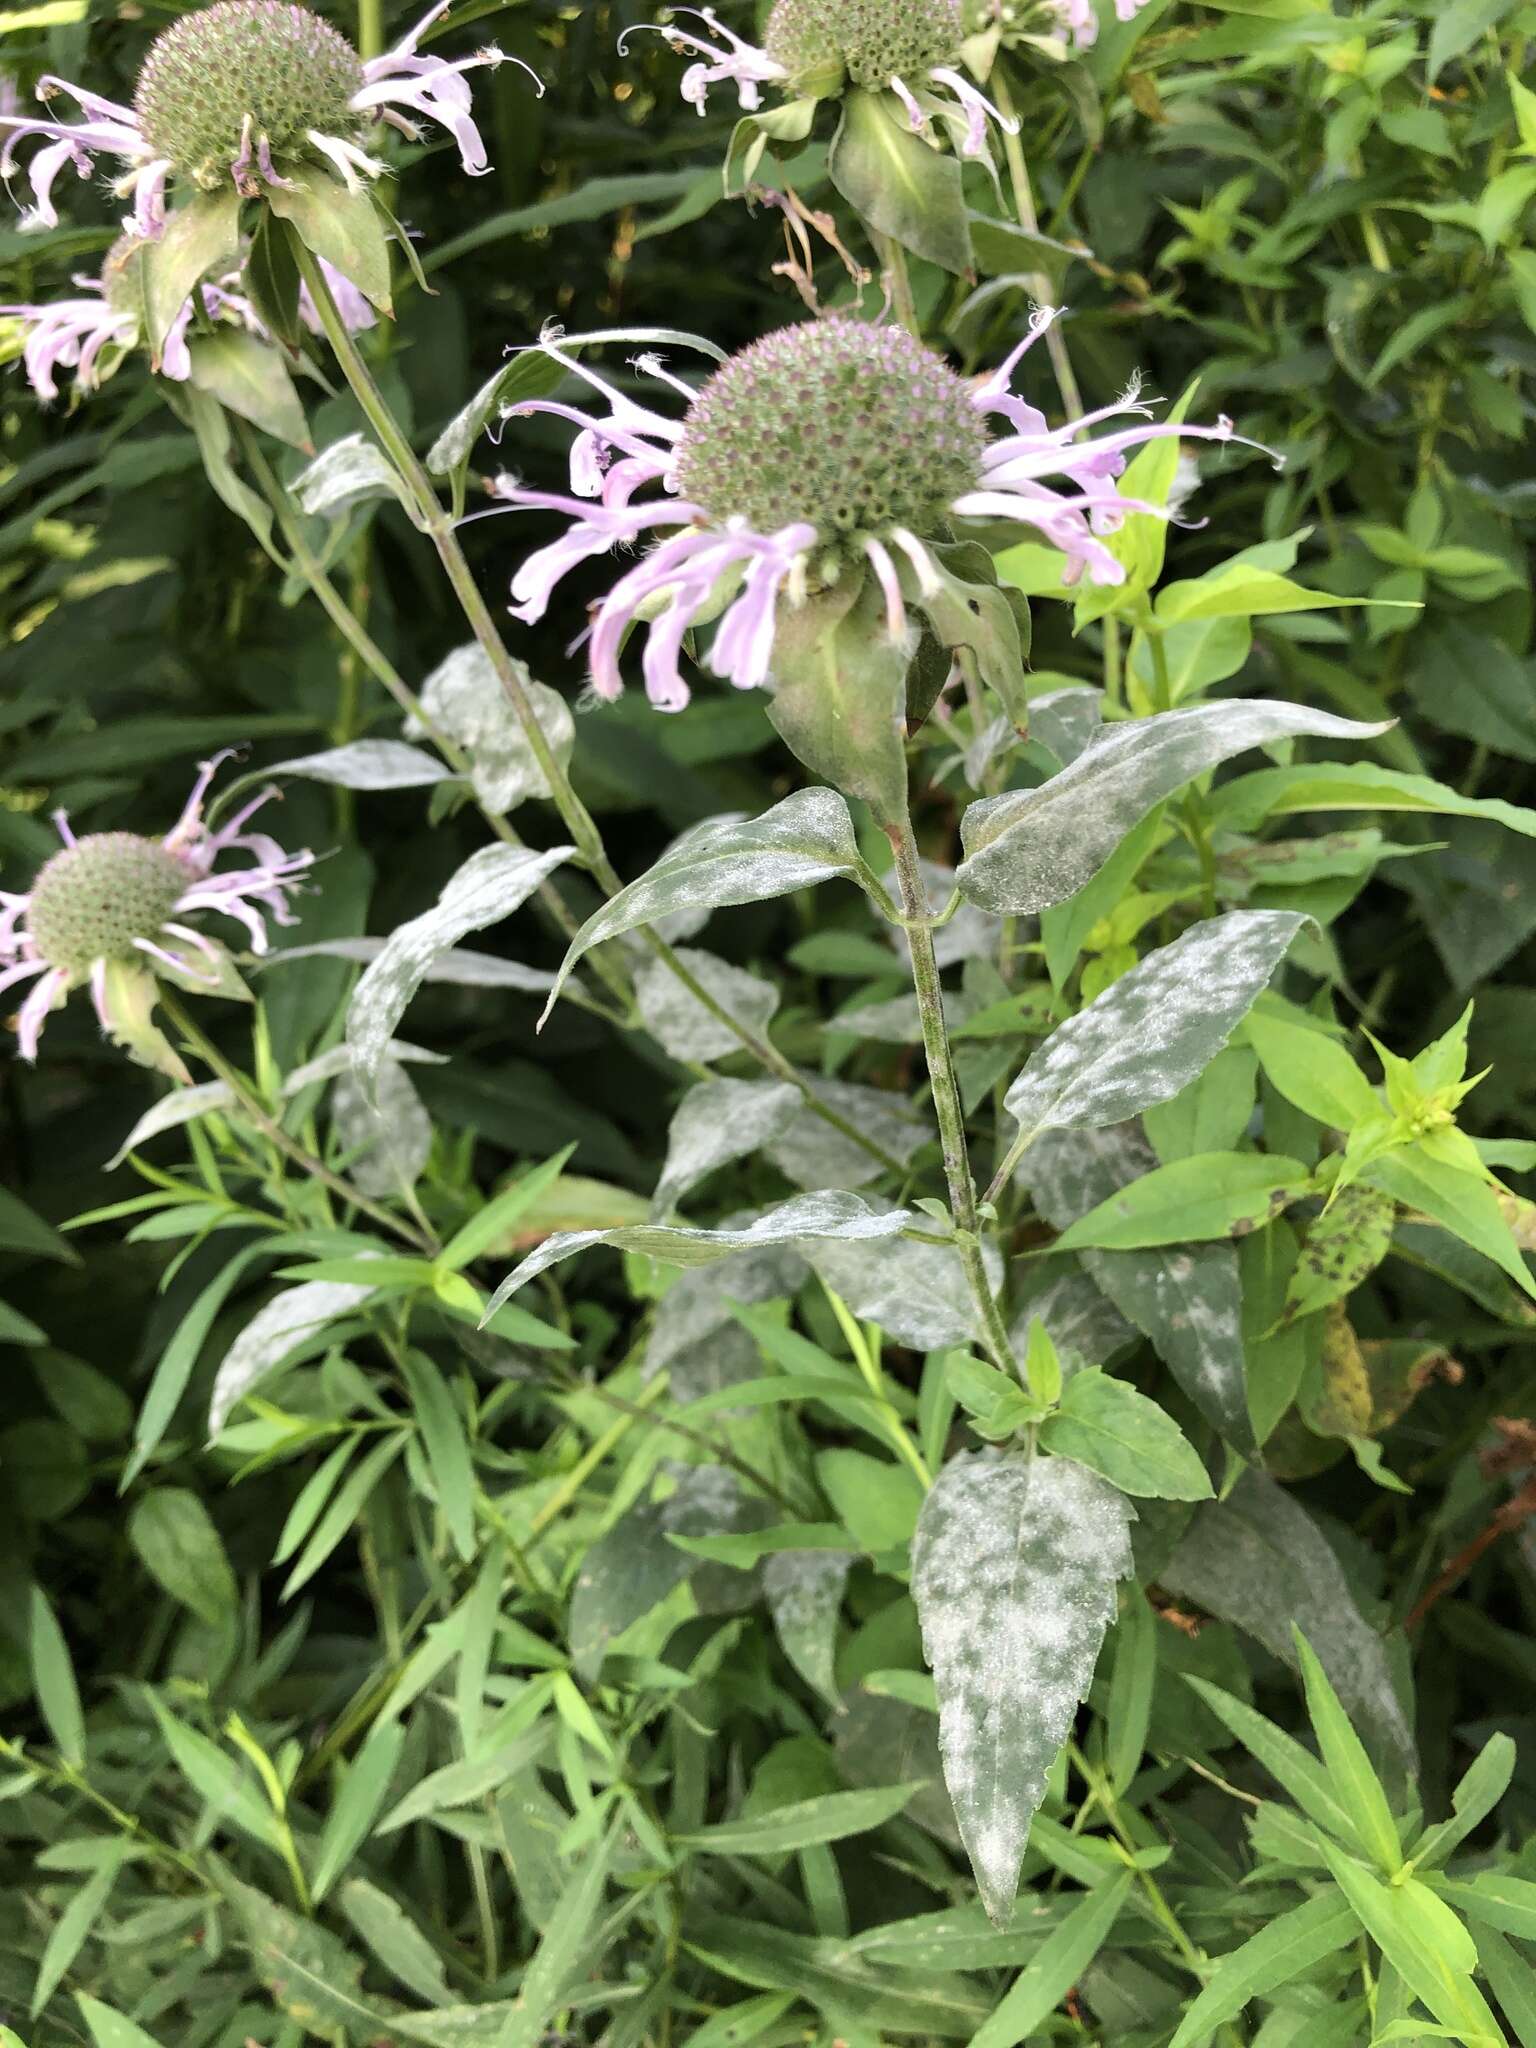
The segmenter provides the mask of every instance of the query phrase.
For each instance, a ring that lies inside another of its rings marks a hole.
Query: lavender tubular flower
[[[697,59],[685,73],[680,88],[684,99],[704,114],[711,85],[733,83],[742,109],[752,113],[762,106],[762,86],[775,85],[793,96],[828,97],[839,91],[845,82],[870,91],[890,91],[899,100],[914,131],[926,132],[931,112],[957,102],[965,124],[962,155],[984,155],[988,118],[1012,132],[1016,129],[958,69],[964,30],[960,0],[777,0],[768,17],[763,48],[752,45],[726,26],[712,7],[676,7],[669,22],[641,25],[666,36],[676,49]],[[702,23],[703,33],[675,25],[678,17]]]
[[[449,0],[439,2],[390,52],[364,63],[344,36],[308,9],[287,0],[215,0],[215,4],[183,16],[153,42],[141,69],[132,106],[120,105],[56,77],[45,77],[37,88],[43,100],[69,95],[85,118],[72,122],[33,120],[10,132],[0,153],[0,177],[11,178],[20,142],[43,138],[25,169],[33,200],[22,226],[56,226],[53,186],[66,165],[87,178],[98,156],[116,157],[125,166],[113,189],[132,200],[130,231],[154,237],[164,226],[168,184],[209,192],[231,185],[245,197],[292,182],[291,172],[322,164],[354,192],[386,167],[363,146],[371,126],[381,120],[416,140],[420,121],[434,122],[452,135],[465,172],[481,176],[490,166],[473,114],[466,72],[511,61],[495,46],[454,61],[418,54],[419,38],[446,12]]]
[[[178,823],[161,839],[119,831],[76,837],[62,812],[55,818],[64,847],[44,865],[27,893],[0,892],[0,991],[31,983],[16,1020],[19,1056],[34,1061],[45,1019],[77,987],[88,986],[103,1031],[140,1060],[184,1079],[180,1060],[150,1021],[157,973],[183,989],[239,994],[225,947],[184,921],[199,912],[216,911],[243,925],[253,952],[268,950],[267,922],[292,924],[287,898],[315,860],[310,852],[287,854],[271,836],[250,827],[252,816],[277,792],[264,790],[215,832],[203,822],[202,803],[223,756],[204,763]],[[221,857],[243,855],[242,866],[219,869]]]
[[[1158,425],[1134,388],[1115,404],[1057,429],[1012,389],[1013,372],[1056,315],[1044,310],[1000,369],[976,383],[966,382],[902,328],[837,316],[786,328],[738,353],[695,392],[649,358],[640,367],[691,401],[681,422],[638,404],[557,345],[548,350],[607,404],[606,415],[553,400],[524,402],[513,415],[549,413],[576,426],[569,499],[502,481],[497,494],[511,508],[561,513],[569,522],[562,535],[524,560],[512,583],[513,615],[530,624],[542,618],[558,585],[577,564],[675,527],[618,580],[596,608],[588,638],[591,683],[601,697],[621,693],[620,654],[629,631],[648,625],[643,667],[648,696],[660,709],[680,710],[690,698],[679,664],[685,634],[718,619],[708,666],[741,689],[768,685],[779,606],[866,575],[879,582],[891,639],[908,639],[908,607],[933,596],[946,579],[937,554],[969,519],[1032,529],[1066,556],[1063,582],[1122,583],[1126,571],[1105,542],[1132,512],[1165,513],[1118,490],[1129,452],[1153,439],[1239,439],[1225,417],[1212,426]],[[1133,422],[1092,441],[1078,435],[1115,419]]]

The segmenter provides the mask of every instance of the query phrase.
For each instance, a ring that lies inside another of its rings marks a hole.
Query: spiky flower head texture
[[[95,962],[139,961],[139,941],[156,938],[195,878],[191,865],[162,842],[123,831],[83,836],[53,856],[38,873],[31,892],[29,919],[31,936],[43,958],[75,979],[84,979]]]
[[[901,527],[926,536],[946,525],[950,504],[979,485],[989,433],[961,379],[904,329],[835,317],[784,328],[735,355],[706,383],[689,412],[678,447],[677,490],[723,528],[737,521],[762,534],[808,523],[829,551],[855,552],[859,537]]]
[[[812,72],[842,67],[855,84],[875,91],[886,87],[893,77],[923,78],[935,67],[954,64],[962,37],[961,0],[776,0],[767,24],[765,45],[769,55],[795,79]]]
[[[346,139],[359,135],[364,122],[350,104],[365,83],[361,59],[343,36],[307,8],[280,0],[217,0],[214,5],[183,15],[154,42],[141,70],[134,106],[147,145],[179,174],[210,190],[227,182],[230,165],[249,151],[249,136],[265,137],[274,159],[304,153],[311,130]]]

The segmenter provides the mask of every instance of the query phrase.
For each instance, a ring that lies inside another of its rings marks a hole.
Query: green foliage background
[[[1285,1420],[1266,1457],[1327,1548],[1285,1554],[1220,1604],[1168,1595],[1112,1638],[1083,1726],[1083,1770],[1060,1774],[1031,1850],[1029,1921],[989,1934],[929,1789],[897,1813],[888,1788],[930,1775],[931,1734],[909,1606],[873,1568],[853,1581],[830,1715],[755,1610],[700,1578],[607,1686],[566,1662],[570,1599],[589,1552],[677,1446],[629,1412],[656,1272],[592,1259],[538,1304],[574,1347],[552,1355],[505,1346],[463,1379],[479,1488],[460,1526],[429,1426],[313,1532],[304,1489],[334,1443],[386,1441],[414,1406],[339,1344],[309,1383],[208,1451],[201,1432],[214,1368],[271,1283],[265,1263],[210,1302],[234,1239],[205,1215],[47,1235],[0,1192],[0,1692],[15,1768],[0,1784],[0,2003],[29,2042],[289,2043],[303,2034],[448,2042],[915,2040],[1168,2042],[1215,1958],[1296,1905],[1328,1858],[1186,1678],[1205,1679],[1302,1734],[1303,1697],[1272,1647],[1306,1596],[1349,1601],[1414,1704],[1419,1802],[1431,1822],[1491,1736],[1514,1736],[1520,1758],[1463,1852],[1510,1888],[1482,1962],[1513,2039],[1535,2039],[1536,1756],[1536,1520],[1513,1519],[1421,1617],[1423,1596],[1531,1473],[1495,1456],[1497,1419],[1533,1414],[1532,1309],[1485,1261],[1402,1239],[1330,1336],[1328,1398],[1347,1403],[1356,1364],[1413,1356],[1416,1399]],[[1107,403],[1132,376],[1287,453],[1285,472],[1209,456],[1169,571],[1190,579],[1239,548],[1304,532],[1297,571],[1314,588],[1402,604],[1262,620],[1223,688],[1400,720],[1373,758],[1478,797],[1530,802],[1536,711],[1529,562],[1536,343],[1536,116],[1513,94],[1536,10],[1507,0],[1253,0],[1203,7],[1152,0],[1134,31],[1108,29],[1091,65],[1015,74],[1046,247],[1086,403]],[[18,376],[0,398],[0,863],[11,886],[51,849],[55,806],[94,830],[169,824],[200,754],[249,743],[251,765],[397,727],[391,705],[207,490],[194,441],[132,370],[75,413],[39,411]],[[733,347],[796,315],[778,214],[719,199],[729,94],[696,118],[662,38],[614,46],[641,6],[474,6],[462,8],[551,81],[542,103],[510,69],[477,86],[496,170],[471,184],[441,151],[415,164],[401,189],[434,295],[405,286],[379,374],[421,444],[540,326],[681,325]],[[1398,857],[1339,864],[1316,884],[1353,1023],[1409,1054],[1473,1011],[1468,1130],[1536,1137],[1536,843],[1481,819],[1374,817]],[[454,1056],[418,1079],[440,1133],[426,1185],[441,1215],[462,1220],[503,1177],[573,1142],[562,1221],[624,1222],[654,1183],[681,1075],[654,1047],[567,1006],[536,1040],[536,998],[438,987],[411,1010],[411,1039]],[[759,700],[705,686],[684,718],[658,718],[638,694],[580,715],[573,773],[627,876],[702,817],[760,810],[798,783]],[[0,1073],[0,1167],[20,1201],[55,1225],[144,1189],[105,1163],[160,1085],[123,1064],[78,1004],[50,1024],[44,1061]],[[386,931],[422,908],[480,839],[473,812],[424,821],[418,793],[360,797],[290,784],[282,836],[329,852],[296,941]],[[836,893],[743,909],[709,942],[782,986],[776,1041],[815,1066],[836,1010],[900,993]],[[367,506],[338,543],[337,575],[405,676],[421,679],[463,636],[427,550],[398,513]],[[1324,1939],[1212,2039],[1346,2044],[1373,2038],[1352,1948]],[[0,29],[0,59],[123,94],[167,7]],[[113,239],[112,202],[81,185],[60,230],[0,236],[7,299],[56,297]],[[918,266],[927,327],[968,367],[995,363],[1028,304],[1016,282],[974,299]],[[331,1029],[350,971],[315,962],[262,980],[273,1061],[288,1068]],[[210,1311],[191,1386],[151,1463],[120,1490],[145,1387],[199,1301]],[[1104,640],[1042,601],[1032,660],[1043,676],[1101,681]],[[1088,1897],[1102,1919],[1050,1954],[1051,1997],[1021,2033],[995,2023],[1008,1986]],[[533,535],[518,514],[470,527],[466,545],[494,602]],[[576,695],[568,610],[512,643],[541,679]],[[519,422],[499,451],[508,466],[555,485],[566,436]],[[910,1087],[908,1048],[832,1044],[850,1077]],[[901,1472],[849,1469],[839,1512],[876,1518]],[[952,860],[959,793],[938,785],[920,820],[926,851]],[[313,392],[318,446],[360,425],[350,398]],[[769,1199],[759,1166],[718,1183],[718,1215]],[[1000,230],[978,241],[986,279],[1016,276],[1021,252]],[[822,1300],[804,1311],[828,1356],[847,1361],[846,1338]],[[751,1416],[726,1433],[743,1458],[770,1454],[770,1424]],[[498,1611],[500,1573],[533,1534],[529,1577]],[[560,945],[524,924],[518,957],[552,969]],[[781,1808],[801,1818],[739,1845],[709,1828],[765,1824]],[[829,199],[815,152],[794,173],[809,203]],[[1395,1489],[1349,1452],[1346,1435],[1377,1445]],[[1087,947],[1117,968],[1126,940],[1103,929]],[[247,1020],[219,1012],[219,1036],[239,1053]],[[1119,1842],[1157,1874],[1122,1881]]]

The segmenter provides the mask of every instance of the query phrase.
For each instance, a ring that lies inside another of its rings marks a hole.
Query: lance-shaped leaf
[[[1148,957],[1042,1043],[1007,1093],[1006,1107],[1019,1123],[1021,1141],[1051,1127],[1092,1128],[1124,1122],[1147,1107],[1173,1099],[1211,1061],[1261,992],[1305,919],[1291,912],[1242,911],[1203,922]]]
[[[788,1659],[806,1682],[836,1706],[841,1705],[834,1674],[838,1616],[854,1554],[844,1550],[800,1550],[782,1552],[766,1559],[763,1575],[764,1592],[779,1641]]]
[[[784,1129],[798,1111],[803,1097],[791,1083],[715,1079],[695,1085],[682,1099],[670,1125],[666,1163],[652,1199],[654,1217],[663,1218],[696,1185],[722,1165],[751,1154]]]
[[[345,436],[324,449],[294,480],[292,490],[305,514],[339,520],[360,503],[391,497],[402,505],[419,526],[420,521],[401,478],[377,444],[361,433]]]
[[[392,932],[358,983],[348,1010],[347,1033],[355,1069],[364,1087],[371,1090],[395,1025],[436,960],[468,933],[492,925],[519,908],[553,869],[574,851],[567,845],[538,854],[525,848],[494,845],[474,854],[447,884],[434,908]]]
[[[664,959],[647,957],[635,974],[636,1005],[646,1029],[672,1058],[682,1061],[710,1061],[741,1050],[740,1034],[692,990]],[[779,1005],[778,987],[700,948],[676,948],[676,957],[715,1005],[747,1029],[762,1035]]]
[[[599,1243],[646,1255],[668,1264],[686,1267],[708,1264],[740,1251],[816,1238],[865,1239],[895,1236],[908,1226],[912,1219],[910,1210],[878,1210],[855,1194],[831,1191],[799,1195],[769,1210],[742,1227],[713,1230],[646,1224],[600,1230],[556,1233],[529,1255],[499,1286],[486,1312],[487,1320],[511,1295],[548,1267]]]
[[[473,987],[504,988],[528,994],[544,994],[553,986],[553,974],[496,956],[455,947],[435,957],[422,978],[423,984],[439,983]],[[258,963],[264,969],[309,958],[326,957],[351,961],[366,966],[377,960],[390,941],[376,937],[356,937],[330,940],[276,950]]]
[[[352,790],[377,791],[430,786],[453,778],[453,771],[424,751],[396,740],[370,739],[279,762],[261,772],[266,777],[290,775]]]
[[[841,1297],[857,1318],[878,1323],[895,1341],[923,1350],[980,1342],[977,1315],[960,1254],[953,1246],[885,1239],[871,1243],[823,1242],[809,1250],[812,1265],[825,1284]],[[994,1289],[1002,1283],[1002,1261],[995,1247],[988,1244],[983,1254]]]
[[[349,1070],[341,1076],[331,1106],[333,1130],[347,1157],[347,1177],[369,1197],[392,1197],[414,1187],[430,1157],[433,1133],[431,1117],[403,1066],[393,1059],[385,1059],[376,1076],[376,1098],[371,1100]]]
[[[1253,701],[1231,701],[1197,706],[1115,726],[1096,738],[1059,774],[1034,790],[1010,792],[972,804],[961,821],[966,858],[957,874],[958,886],[968,899],[998,914],[1016,915],[1038,911],[1074,895],[1104,863],[1124,835],[1157,804],[1200,773],[1253,746],[1300,735],[1359,740],[1387,731],[1388,725],[1360,723],[1301,706]]]
[[[285,1290],[266,1303],[230,1346],[216,1376],[210,1404],[209,1436],[216,1437],[234,1406],[303,1343],[325,1331],[370,1298],[375,1290],[369,1286],[351,1282],[311,1281]]]
[[[795,793],[754,820],[709,820],[682,836],[647,873],[619,892],[582,926],[563,961],[550,1002],[551,1009],[568,974],[591,947],[679,910],[708,909],[770,899],[838,877],[857,881],[883,903],[885,894],[859,853],[847,801],[830,789],[810,788]]]
[[[1116,1582],[1133,1570],[1128,1530],[1135,1513],[1116,1488],[1067,1458],[963,1454],[948,1463],[926,1500],[912,1547],[912,1587],[938,1692],[945,1779],[987,1913],[1000,1925],[1011,1912],[1030,1826],[1044,1793],[1046,1776],[1089,1686],[1106,1629],[1116,1613]]]

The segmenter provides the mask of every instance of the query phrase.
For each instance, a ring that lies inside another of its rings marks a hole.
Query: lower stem
[[[964,1111],[944,1014],[942,985],[929,921],[931,914],[910,816],[886,827],[895,854],[897,879],[921,1021],[932,1094],[940,1131],[942,1156],[959,1250],[987,1349],[1000,1368],[1012,1374],[1017,1370],[1007,1332],[987,1275],[982,1250],[979,1213],[966,1136]]]

